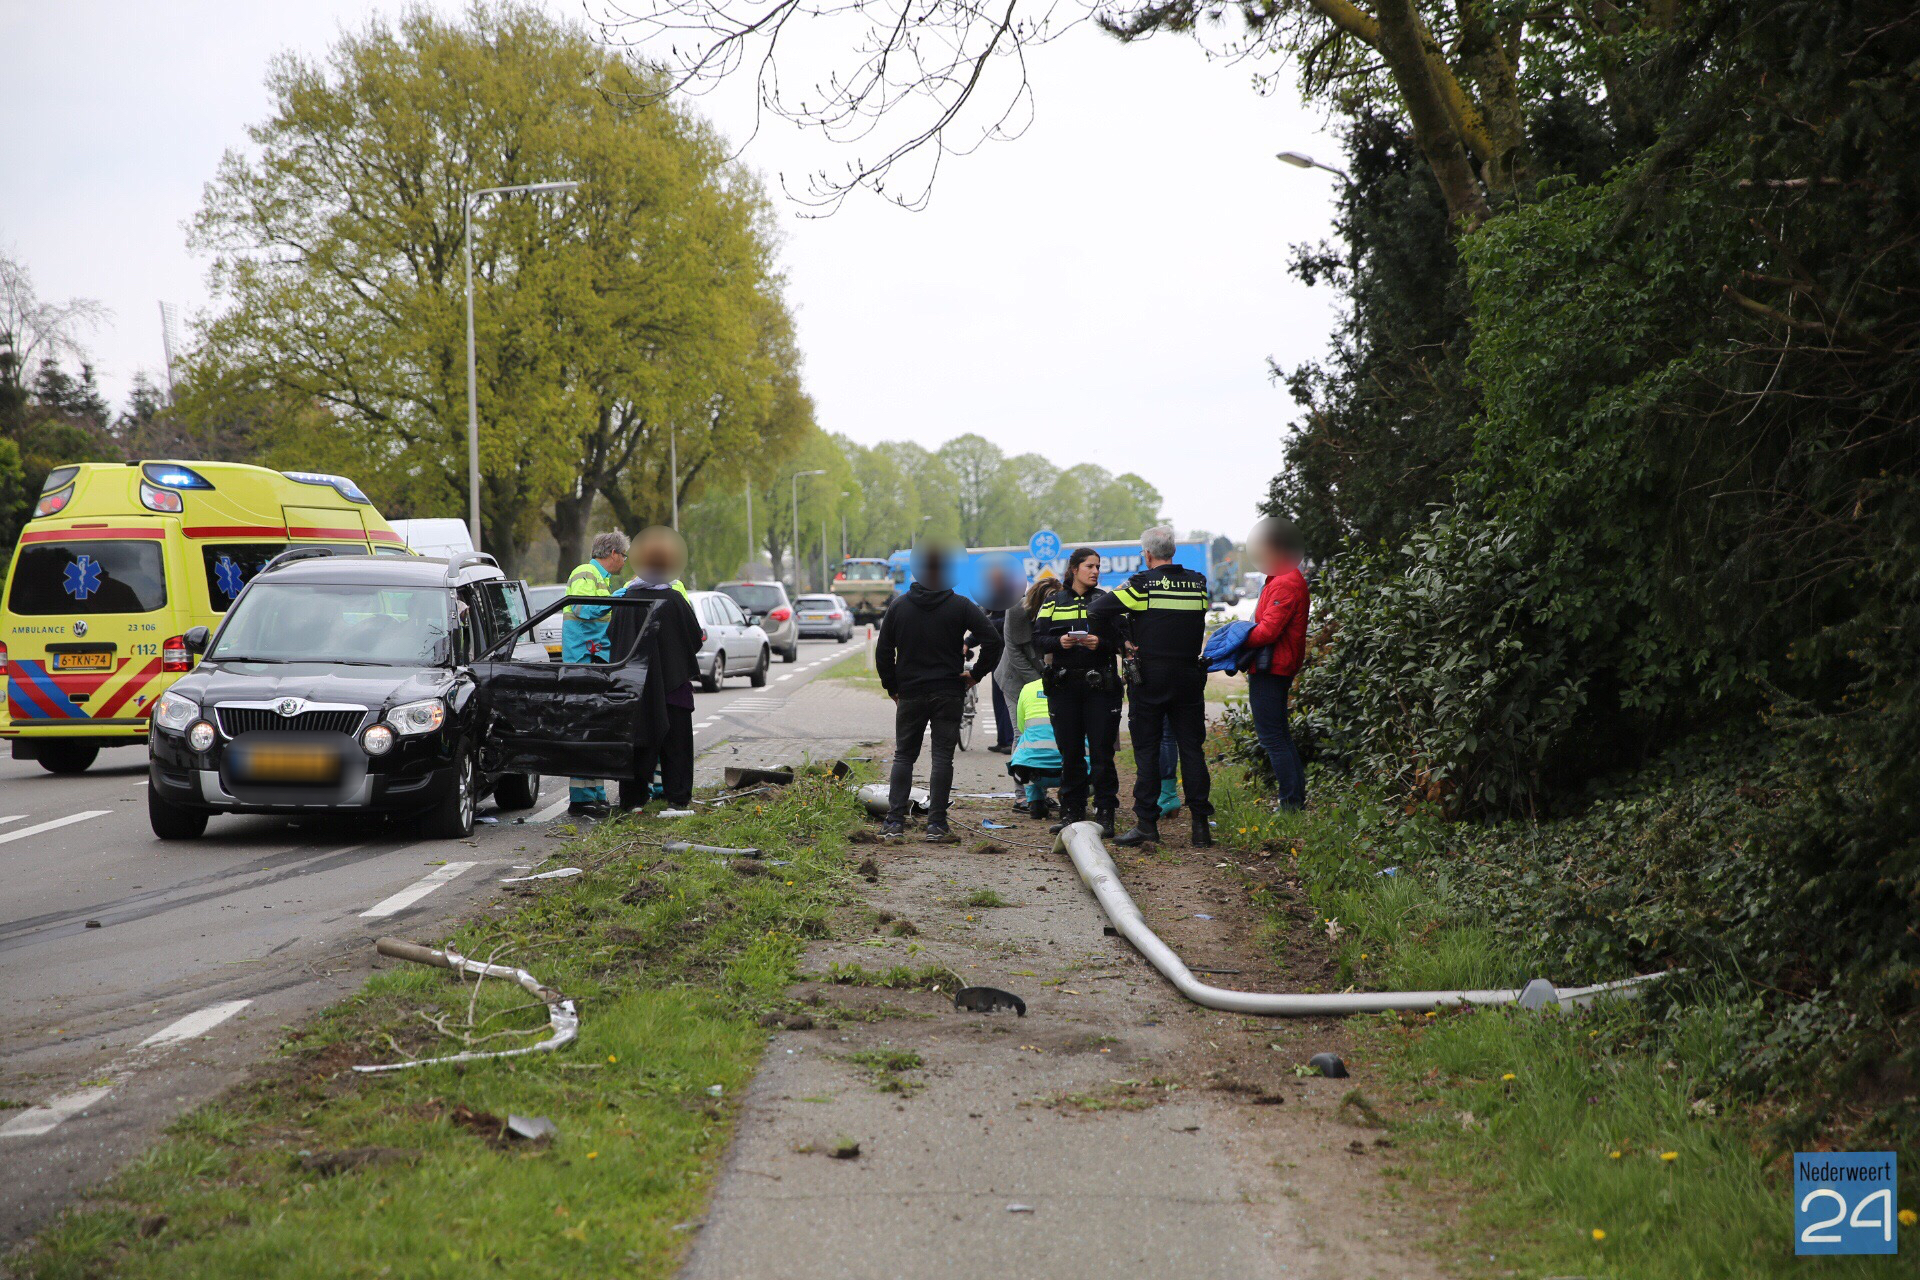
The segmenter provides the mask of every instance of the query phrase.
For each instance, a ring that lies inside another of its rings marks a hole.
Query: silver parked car
[[[799,631],[795,612],[783,584],[777,582],[738,581],[718,583],[716,590],[730,598],[746,615],[749,621],[763,629],[773,649],[786,662],[796,662],[799,649]]]
[[[703,629],[704,637],[698,660],[703,688],[710,692],[719,690],[729,676],[747,675],[755,688],[767,685],[772,650],[768,635],[760,626],[752,623],[728,594],[713,592],[691,592],[688,598]]]
[[[545,648],[550,661],[561,662],[563,615],[556,613],[538,626],[533,633],[533,641]],[[526,587],[530,614],[539,612],[565,596],[567,589],[564,583]]]
[[[853,627],[853,613],[839,597],[832,595],[801,595],[795,602],[799,637],[804,638],[831,638],[843,643],[851,639]]]

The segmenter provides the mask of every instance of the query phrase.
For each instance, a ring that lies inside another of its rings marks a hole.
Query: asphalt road
[[[54,777],[34,763],[0,759],[0,873],[5,876],[0,941],[0,1120],[0,1158],[9,1170],[0,1195],[0,1248],[22,1237],[81,1189],[139,1152],[176,1114],[220,1091],[276,1045],[282,1028],[355,988],[371,968],[372,939],[386,933],[427,937],[516,867],[540,862],[554,846],[547,824],[565,816],[566,779],[546,779],[539,805],[524,815],[495,815],[489,800],[471,841],[421,840],[405,828],[345,819],[292,821],[267,817],[214,817],[201,841],[162,843],[147,827],[144,748],[108,750],[85,775]],[[753,690],[742,677],[696,699],[696,747],[704,753],[743,730],[858,646],[805,640],[797,664],[775,663],[768,687]]]

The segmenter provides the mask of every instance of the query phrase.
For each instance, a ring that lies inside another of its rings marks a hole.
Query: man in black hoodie
[[[893,601],[883,618],[877,639],[875,666],[883,687],[896,704],[896,743],[890,778],[889,809],[884,830],[889,838],[903,835],[913,775],[924,734],[931,725],[933,742],[927,840],[938,843],[954,842],[946,820],[965,691],[993,671],[1004,643],[980,607],[948,586],[949,570],[946,554],[938,548],[923,548],[915,566],[915,581],[906,594]],[[965,668],[965,649],[978,644],[979,654],[971,670]]]

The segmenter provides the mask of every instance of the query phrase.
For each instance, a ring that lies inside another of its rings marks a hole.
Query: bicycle
[[[969,750],[974,723],[976,719],[978,703],[977,684],[968,687],[963,697],[963,704],[957,744],[959,749],[963,751]]]

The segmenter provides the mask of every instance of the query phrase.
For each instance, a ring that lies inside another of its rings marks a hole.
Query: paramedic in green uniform
[[[609,661],[608,618],[611,605],[569,604],[563,612],[562,661],[568,663],[605,662]],[[592,558],[571,572],[566,586],[570,597],[611,597],[613,578],[625,568],[629,538],[617,529],[595,535],[591,548]],[[578,816],[604,816],[609,806],[603,779],[575,778],[570,780],[569,813]]]

